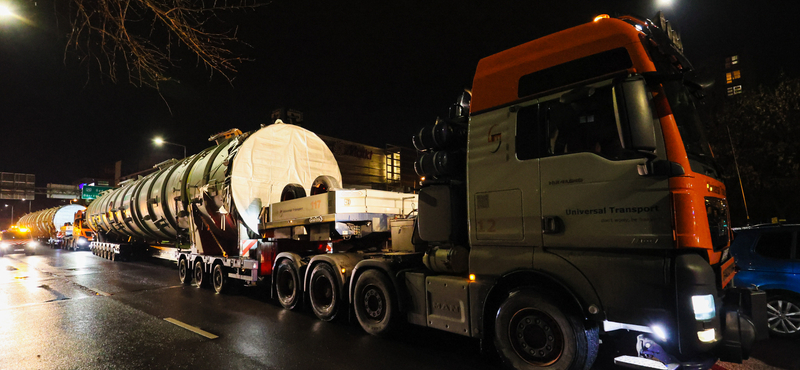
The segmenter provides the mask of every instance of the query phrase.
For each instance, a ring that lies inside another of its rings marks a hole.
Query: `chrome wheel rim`
[[[800,306],[792,302],[780,299],[770,301],[767,305],[768,323],[770,330],[782,334],[795,334],[800,332]]]

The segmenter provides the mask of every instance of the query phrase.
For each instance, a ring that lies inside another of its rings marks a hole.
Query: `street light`
[[[0,4],[0,18],[11,17],[15,15],[11,8],[4,4]]]
[[[186,146],[179,144],[165,141],[163,138],[157,137],[153,139],[153,141],[156,145],[160,146],[164,144],[179,146],[183,148],[183,152],[184,152],[183,158],[187,158],[187,151]]]
[[[0,21],[11,18],[13,18],[24,23],[30,25],[34,25],[31,21],[21,16],[15,12],[13,8],[6,4],[0,3]]]

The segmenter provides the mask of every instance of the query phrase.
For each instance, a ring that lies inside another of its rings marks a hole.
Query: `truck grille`
[[[728,221],[728,212],[725,200],[711,197],[705,197],[705,202],[713,250],[718,251],[728,245],[729,242],[730,228]]]

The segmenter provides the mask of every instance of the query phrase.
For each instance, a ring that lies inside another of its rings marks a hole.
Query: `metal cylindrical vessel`
[[[315,178],[321,175],[329,175],[341,184],[341,174],[332,153],[321,139],[311,132],[295,125],[276,123],[248,133],[217,140],[217,145],[185,159],[161,164],[158,171],[102,194],[87,208],[86,217],[89,226],[108,240],[174,243],[185,237],[192,221],[197,227],[206,228],[213,234],[214,244],[230,255],[238,252],[238,221],[254,234],[258,231],[258,217],[262,207],[279,200],[281,191],[287,184],[299,184],[309,191]]]
[[[74,222],[75,213],[87,208],[81,205],[71,204],[30,213],[22,216],[18,221],[18,225],[29,228],[34,238],[41,239],[55,237],[55,233],[66,223],[70,223]]]

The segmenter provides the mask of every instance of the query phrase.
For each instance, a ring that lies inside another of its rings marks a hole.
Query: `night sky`
[[[183,156],[181,147],[154,147],[150,141],[155,135],[187,146],[190,155],[210,146],[208,136],[234,127],[246,132],[268,123],[271,111],[282,106],[305,112],[303,126],[317,133],[380,147],[389,144],[411,146],[410,138],[421,126],[431,124],[471,81],[478,59],[547,34],[589,21],[597,14],[636,14],[651,18],[661,8],[682,36],[686,54],[695,64],[720,63],[728,55],[747,51],[759,82],[770,83],[782,68],[791,76],[797,76],[800,64],[794,59],[800,40],[795,24],[800,8],[797,1],[676,0],[670,7],[647,1],[329,1],[274,0],[267,6],[231,17],[239,27],[239,38],[253,47],[240,50],[255,61],[242,64],[231,83],[216,74],[209,82],[209,70],[196,66],[189,57],[174,74],[179,81],[162,85],[162,97],[154,89],[104,82],[64,58],[64,38],[58,35],[51,1],[14,0],[36,24],[0,23],[0,120],[3,130],[0,151],[0,171],[37,174],[37,187],[52,183],[68,184],[80,178],[100,176],[102,169],[121,159],[126,173],[142,169],[166,158]]]

